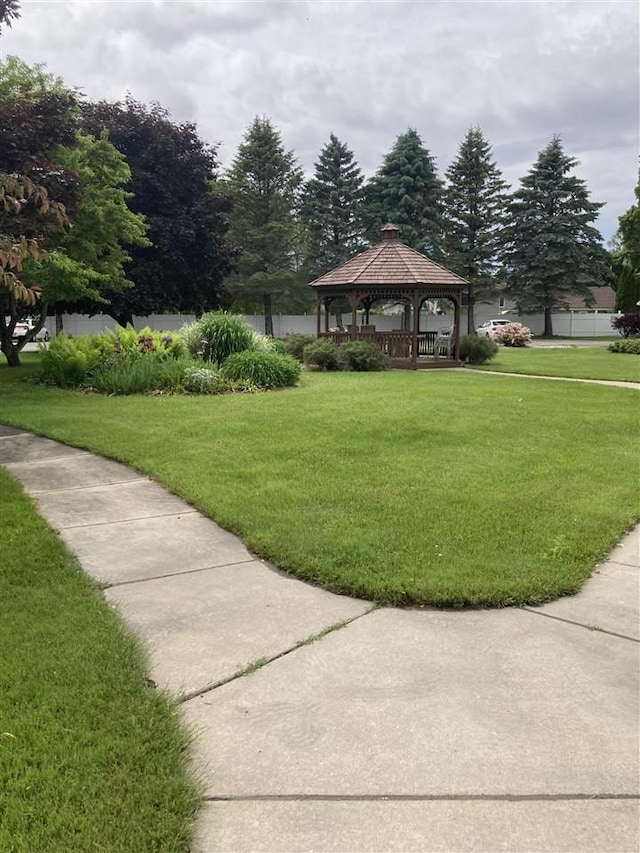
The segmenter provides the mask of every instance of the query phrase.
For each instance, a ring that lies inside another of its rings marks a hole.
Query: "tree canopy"
[[[434,158],[425,147],[417,131],[411,128],[398,137],[392,149],[385,157],[382,165],[366,187],[368,218],[368,237],[373,244],[379,242],[381,226],[390,221],[400,228],[400,239],[409,246],[436,260],[442,259],[443,207],[443,183],[437,175]]]
[[[577,294],[589,301],[593,299],[589,286],[604,284],[609,274],[606,253],[601,244],[601,235],[593,225],[602,204],[590,201],[585,182],[571,173],[579,161],[564,152],[560,138],[554,135],[548,146],[540,152],[537,161],[527,175],[521,179],[521,186],[512,196],[508,207],[509,224],[505,231],[505,257],[509,288],[521,312],[544,312],[544,335],[553,335],[551,315],[554,309],[565,307],[568,295]]]
[[[445,237],[444,244],[447,266],[469,282],[467,290],[467,311],[468,333],[472,333],[475,327],[474,308],[477,301],[486,298],[495,291],[502,231],[508,187],[492,157],[491,147],[479,127],[472,127],[459,146],[457,157],[447,170],[446,175],[448,183],[445,195]]]
[[[84,130],[98,137],[105,129],[112,144],[124,155],[131,170],[129,207],[136,213],[144,215],[149,225],[148,235],[151,245],[133,247],[125,267],[126,277],[135,283],[135,287],[127,289],[108,288],[104,293],[110,303],[108,307],[92,306],[94,310],[104,310],[123,325],[132,320],[134,314],[143,316],[166,310],[198,312],[218,307],[224,300],[224,280],[233,267],[236,253],[227,238],[231,199],[216,188],[218,163],[216,149],[202,142],[193,123],[174,123],[166,110],[157,104],[146,106],[128,97],[124,103],[99,102],[82,104],[81,124]]]
[[[264,310],[266,335],[273,335],[272,315],[273,299],[299,291],[304,280],[297,267],[299,257],[298,244],[300,234],[296,219],[302,173],[295,160],[293,153],[285,150],[280,133],[267,117],[256,117],[246,132],[225,181],[233,198],[234,206],[230,236],[241,250],[236,274],[228,280],[229,291],[242,304],[246,306],[260,302]]]
[[[0,237],[0,348],[11,366],[19,364],[19,350],[23,344],[13,345],[12,336],[16,321],[27,308],[38,313],[40,289],[27,281],[26,274],[30,264],[48,262],[47,242],[66,228],[80,206],[80,190],[76,175],[57,160],[57,152],[65,145],[70,147],[75,144],[74,111],[76,100],[73,94],[55,87],[48,92],[45,85],[33,85],[34,76],[28,68],[18,60],[0,65]],[[21,68],[24,72],[24,85],[20,84]],[[40,327],[44,321],[41,312]]]
[[[66,169],[75,174],[80,188],[80,207],[73,221],[73,227],[56,240],[49,239],[50,256],[47,263],[35,262],[28,265],[26,271],[27,279],[41,288],[42,311],[57,303],[75,303],[85,299],[108,306],[102,291],[117,293],[133,285],[125,276],[125,264],[130,260],[129,247],[150,245],[146,235],[147,227],[143,216],[132,212],[127,205],[132,194],[122,189],[130,180],[130,169],[125,159],[108,140],[105,133],[98,139],[79,131],[75,148],[59,148],[57,155],[58,162]]]
[[[328,142],[323,148],[315,165],[315,174],[304,186],[301,210],[301,218],[307,230],[307,247],[305,265],[312,279],[346,261],[366,245],[364,218],[364,177],[350,150],[332,133]]]
[[[639,310],[640,296],[640,173],[635,189],[636,203],[619,218],[619,226],[618,230],[619,248],[614,254],[614,261],[616,276],[616,309],[624,313],[632,313]]]

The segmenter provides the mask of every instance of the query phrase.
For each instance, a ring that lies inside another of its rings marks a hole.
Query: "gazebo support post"
[[[349,300],[352,311],[352,316],[350,332],[350,339],[354,342],[357,338],[357,310],[358,300],[357,296],[349,294]]]
[[[316,301],[316,320],[317,336],[319,339],[321,332],[321,309],[322,301],[319,297]]]
[[[460,298],[454,298],[454,332],[455,336],[454,345],[454,359],[459,362],[460,359],[460,325],[461,317]]]
[[[417,369],[418,363],[418,340],[420,316],[420,296],[414,292],[412,297],[413,315],[413,324],[412,347],[411,357],[412,369]]]
[[[329,298],[325,298],[324,302],[325,314],[325,323],[324,321],[325,329],[325,333],[329,333],[329,319],[330,305],[332,300]]]

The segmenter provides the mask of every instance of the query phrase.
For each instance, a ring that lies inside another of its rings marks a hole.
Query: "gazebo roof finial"
[[[399,228],[393,223],[389,222],[381,228],[381,237],[383,241],[392,242],[399,242]]]

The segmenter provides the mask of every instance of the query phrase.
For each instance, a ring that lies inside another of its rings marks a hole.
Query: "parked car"
[[[16,323],[12,338],[15,343],[21,338],[25,337],[35,326],[34,321],[29,318],[25,321]],[[40,342],[48,342],[51,337],[47,328],[43,326],[38,332],[33,340]]]
[[[503,319],[495,319],[487,321],[475,329],[475,333],[480,336],[493,339],[495,331],[500,327],[508,324],[513,321]]]

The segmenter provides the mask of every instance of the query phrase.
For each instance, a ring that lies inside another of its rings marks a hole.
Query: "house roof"
[[[567,296],[566,301],[567,310],[582,310],[586,309],[608,311],[615,311],[616,293],[610,286],[600,286],[598,287],[590,287],[589,289],[593,295],[594,302],[588,305],[584,297],[577,295],[573,295]]]
[[[409,286],[413,284],[443,286],[454,286],[458,288],[467,284],[464,279],[399,241],[399,227],[389,222],[381,230],[381,242],[311,282],[310,286],[319,288],[351,285],[360,286]]]

